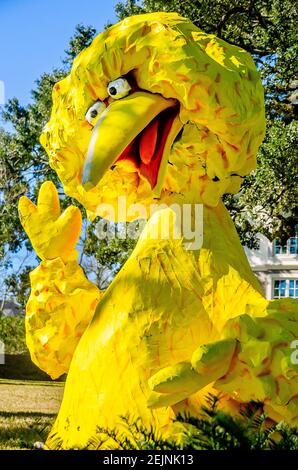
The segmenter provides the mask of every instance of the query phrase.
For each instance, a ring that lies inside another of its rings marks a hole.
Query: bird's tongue
[[[115,162],[126,169],[126,171],[133,172],[138,171],[139,175],[147,179],[151,186],[151,188],[154,188],[157,182],[159,169],[168,135],[170,131],[177,112],[177,108],[172,107],[165,110],[153,119],[139,135],[131,142],[128,145]]]
[[[139,145],[139,153],[141,161],[145,164],[149,164],[154,154],[156,147],[158,132],[158,118],[155,118],[145,129],[142,134]]]

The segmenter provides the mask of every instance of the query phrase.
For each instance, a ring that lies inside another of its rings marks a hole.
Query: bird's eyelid
[[[101,107],[104,108],[105,106],[104,102],[98,99],[98,100],[93,103],[88,109],[88,110],[93,109],[100,109]]]
[[[89,107],[86,113],[85,118],[90,124],[94,124],[94,120],[106,109],[106,104],[103,102],[99,100],[98,100]]]
[[[129,81],[127,77],[126,79],[126,76],[119,76],[119,77],[115,79],[110,81],[109,83],[108,81],[107,88],[112,84],[122,81],[127,82],[129,85]]]
[[[107,88],[108,95],[114,99],[119,99],[128,95],[130,92],[132,88],[128,80],[124,77],[120,77],[108,83]]]

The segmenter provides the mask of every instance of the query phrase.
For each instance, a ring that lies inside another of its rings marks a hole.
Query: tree
[[[50,73],[45,73],[37,80],[35,88],[32,92],[32,99],[30,105],[22,106],[16,97],[9,100],[2,113],[2,119],[13,127],[13,132],[8,132],[0,128],[0,271],[2,275],[0,283],[0,298],[11,297],[24,307],[30,287],[28,274],[38,261],[32,250],[31,245],[20,223],[17,208],[19,198],[25,194],[29,197],[36,200],[39,188],[42,182],[47,179],[53,180],[58,190],[63,208],[71,204],[80,205],[74,200],[64,195],[62,186],[55,172],[50,168],[48,158],[39,140],[42,129],[49,118],[52,105],[52,89],[54,84],[66,76],[71,66],[72,61],[80,51],[89,45],[97,31],[89,26],[78,25],[66,51],[66,56],[60,68],[56,68]],[[80,261],[88,276],[102,288],[106,287],[108,283],[131,251],[134,242],[127,240],[99,240],[96,236],[96,227],[97,219],[92,223],[87,221],[84,208],[80,206],[84,218],[82,234],[80,242]],[[15,262],[18,255],[19,261]]]
[[[287,0],[147,0],[139,1],[131,0],[119,2],[116,6],[116,13],[120,19],[135,14],[163,11],[174,11],[189,19],[205,32],[214,34],[230,43],[240,46],[252,54],[260,72],[264,84],[267,121],[267,135],[264,143],[259,152],[257,171],[245,180],[240,193],[236,197],[226,196],[225,201],[235,222],[242,242],[251,247],[258,246],[256,235],[259,231],[271,239],[278,238],[284,240],[294,234],[297,217],[297,187],[298,171],[297,148],[297,117],[298,113],[297,84],[298,53],[297,30],[298,11],[297,3]]]
[[[85,26],[81,24],[76,26],[74,36],[70,40],[68,49],[65,52],[66,56],[62,63],[68,67],[70,67],[75,57],[85,48],[90,45],[96,33],[96,29],[91,26]]]

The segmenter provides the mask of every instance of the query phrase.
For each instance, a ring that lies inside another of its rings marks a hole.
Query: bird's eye
[[[86,119],[90,124],[95,125],[95,124],[98,119],[98,118],[106,108],[105,104],[103,102],[99,101],[97,101],[89,108],[85,116]]]
[[[131,89],[131,87],[128,82],[125,78],[119,78],[109,83],[107,87],[108,94],[114,99],[119,99],[124,97],[128,95]]]

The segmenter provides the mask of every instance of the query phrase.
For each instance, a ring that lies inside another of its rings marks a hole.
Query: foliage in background
[[[277,120],[268,127],[265,140],[258,153],[258,169],[246,178],[244,187],[239,196],[226,195],[226,202],[237,226],[242,232],[242,239],[249,244],[249,239],[253,234],[251,233],[252,227],[257,227],[257,231],[267,236],[278,234],[279,238],[287,239],[290,233],[295,236],[295,225],[298,221],[297,207],[298,169],[298,121],[293,120],[287,124],[281,120]]]
[[[24,317],[17,316],[15,317],[4,317],[0,318],[0,340],[4,343],[5,347],[5,354],[19,354],[28,350],[25,343],[25,326]]]
[[[298,177],[297,140],[298,90],[297,72],[298,56],[297,35],[297,3],[287,0],[140,0],[120,1],[116,7],[117,18],[122,19],[129,15],[154,11],[175,11],[191,20],[203,30],[216,35],[251,52],[259,68],[265,88],[266,110],[268,123],[266,139],[258,154],[258,170],[245,179],[241,192],[236,196],[226,196],[225,201],[235,222],[242,242],[252,247],[257,245],[256,233],[261,232],[270,238],[280,238],[284,240],[294,233],[294,226],[297,221],[297,181]],[[39,142],[39,136],[44,125],[48,120],[51,108],[51,94],[53,85],[68,73],[73,59],[81,50],[90,44],[96,32],[93,27],[78,25],[65,53],[65,57],[60,67],[42,75],[37,82],[29,105],[24,106],[15,98],[9,101],[4,109],[3,119],[13,127],[13,133],[0,129],[0,297],[13,298],[23,306],[28,295],[29,287],[28,271],[38,263],[31,246],[19,222],[17,211],[18,198],[24,194],[35,199],[41,183],[46,179],[52,180],[57,186],[63,207],[76,202],[65,196],[56,175],[49,166],[47,157]],[[102,288],[106,287],[128,256],[134,244],[133,240],[99,240],[96,236],[96,219],[92,224],[86,220],[85,211],[81,207],[84,218],[80,247],[80,261],[88,276]]]

